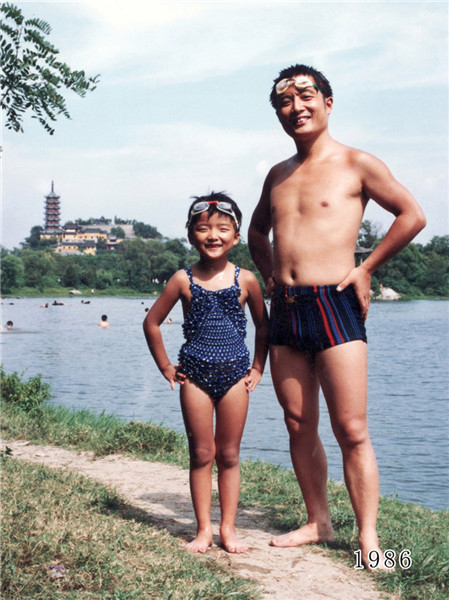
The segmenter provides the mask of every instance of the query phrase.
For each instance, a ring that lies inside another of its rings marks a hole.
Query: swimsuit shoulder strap
[[[194,284],[193,279],[192,271],[191,267],[189,267],[185,269],[186,273],[188,276],[191,284]]]
[[[239,286],[238,282],[238,278],[240,271],[240,266],[239,268],[236,264],[235,269],[235,277],[234,281],[235,285]]]

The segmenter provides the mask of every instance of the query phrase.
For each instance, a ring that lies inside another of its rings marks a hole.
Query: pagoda
[[[51,187],[51,191],[45,198],[45,233],[50,234],[55,234],[59,231],[60,227],[60,197],[54,191],[54,182],[52,181]]]

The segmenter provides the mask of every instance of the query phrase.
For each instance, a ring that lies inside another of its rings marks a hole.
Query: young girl
[[[228,261],[229,251],[240,242],[241,213],[234,201],[221,192],[202,197],[196,197],[189,210],[187,223],[188,239],[200,254],[199,262],[174,274],[144,320],[144,331],[149,348],[158,367],[173,389],[176,382],[180,384],[181,407],[189,444],[190,460],[190,489],[197,522],[197,536],[186,546],[189,551],[204,553],[212,544],[213,539],[211,519],[212,468],[215,459],[218,471],[218,485],[221,511],[220,542],[228,552],[241,553],[249,549],[236,537],[235,525],[240,483],[239,451],[248,408],[248,392],[253,391],[261,378],[267,354],[266,334],[267,330],[267,315],[260,287],[256,277],[249,271],[241,269]],[[178,299],[182,302],[185,321],[183,325],[185,341],[179,353],[179,365],[170,362],[163,344],[160,327]],[[256,328],[254,359],[250,368],[249,353],[244,341],[246,334],[246,319],[244,307],[247,302]],[[215,409],[215,435],[213,422]]]

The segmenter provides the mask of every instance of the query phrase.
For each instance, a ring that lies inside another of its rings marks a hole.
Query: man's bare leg
[[[320,381],[328,406],[333,430],[342,451],[345,480],[355,514],[359,532],[359,544],[362,554],[362,560],[367,566],[369,552],[374,549],[380,553],[376,527],[379,493],[379,479],[376,458],[369,437],[367,418],[367,345],[362,341],[354,341],[329,349],[318,354],[316,358],[316,363]]]
[[[319,384],[314,364],[303,354],[287,346],[271,346],[270,353],[271,374],[278,399],[284,411],[285,420],[290,438],[290,450],[293,467],[302,492],[308,515],[308,523],[296,530],[272,539],[270,544],[278,547],[296,546],[304,544],[333,541],[333,534],[329,511],[327,493],[327,459],[318,432],[319,410],[318,400]]]

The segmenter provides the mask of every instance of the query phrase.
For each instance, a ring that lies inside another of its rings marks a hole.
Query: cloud
[[[184,235],[185,211],[191,196],[205,193],[211,189],[228,191],[242,207],[245,226],[258,199],[268,166],[277,162],[293,151],[290,140],[278,130],[252,132],[222,128],[191,122],[175,122],[166,124],[143,125],[130,134],[130,143],[108,147],[94,146],[79,149],[60,146],[56,143],[42,155],[39,151],[39,144],[31,145],[22,138],[16,138],[5,146],[4,219],[13,225],[5,232],[4,243],[8,248],[15,245],[27,235],[32,226],[42,223],[44,195],[50,190],[51,180],[42,176],[49,173],[55,181],[56,192],[61,195],[61,218],[63,222],[81,217],[100,216],[142,220],[155,226],[165,235],[176,238]],[[26,179],[20,176],[27,173]]]
[[[42,222],[43,196],[48,193],[52,178],[61,197],[63,220],[99,215],[135,218],[151,223],[168,236],[183,235],[187,199],[210,189],[225,189],[242,204],[246,227],[269,166],[294,153],[294,146],[278,125],[265,97],[272,78],[280,68],[297,61],[315,65],[329,77],[335,91],[336,109],[331,119],[331,134],[344,143],[360,147],[381,157],[407,186],[435,212],[434,222],[440,227],[442,206],[433,197],[446,197],[447,185],[440,177],[447,164],[447,146],[443,138],[447,115],[441,107],[447,95],[447,6],[441,3],[371,2],[65,2],[29,3],[35,14],[53,25],[52,42],[61,50],[61,59],[90,73],[102,73],[99,88],[85,99],[67,98],[73,121],[58,121],[55,138],[48,138],[27,120],[24,137],[9,134],[5,144],[4,191],[5,242],[9,247],[25,237],[32,226]],[[433,185],[424,188],[424,177],[432,178]],[[29,14],[28,3],[23,3],[23,12]],[[414,115],[420,115],[419,127]]]
[[[296,61],[307,61],[320,67],[323,71],[338,74],[340,85],[356,84],[378,89],[415,85],[417,80],[432,83],[447,82],[447,52],[442,51],[447,45],[447,6],[438,3],[332,2],[269,2],[265,3],[239,2],[200,3],[196,2],[113,2],[87,2],[81,9],[75,4],[70,10],[83,11],[84,17],[95,23],[95,33],[82,57],[90,69],[103,71],[110,81],[160,85],[174,81],[200,81],[213,75],[230,73],[266,64],[289,64]]]

